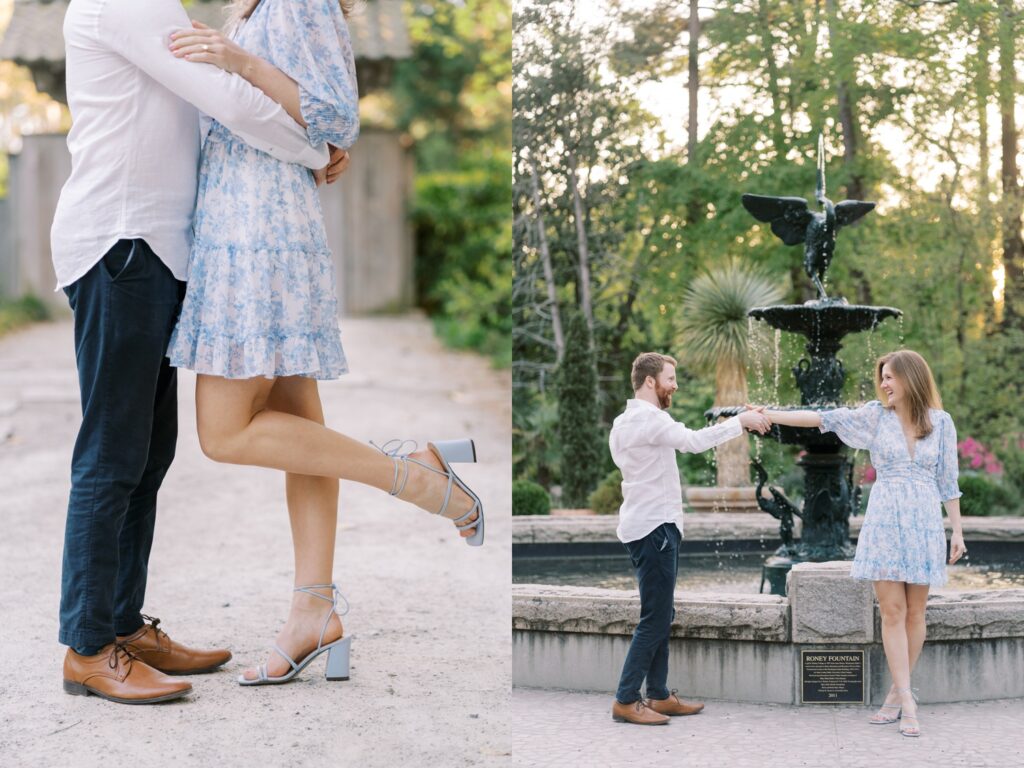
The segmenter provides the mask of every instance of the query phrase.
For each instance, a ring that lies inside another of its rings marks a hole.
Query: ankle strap
[[[293,592],[302,592],[332,603],[331,609],[326,616],[318,641],[317,648],[322,647],[323,642],[323,638],[329,625],[331,616],[336,613],[341,616],[346,615],[349,611],[350,605],[346,598],[342,595],[334,583],[328,584],[306,585],[293,588]],[[315,591],[313,591],[319,589],[332,589],[332,597],[327,596]],[[338,604],[339,598],[344,604],[344,610],[338,612]]]

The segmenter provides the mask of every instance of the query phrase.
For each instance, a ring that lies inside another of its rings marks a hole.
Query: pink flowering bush
[[[1003,465],[994,454],[990,451],[980,442],[968,436],[957,444],[961,470],[969,470],[995,476],[1002,476],[1004,471]]]

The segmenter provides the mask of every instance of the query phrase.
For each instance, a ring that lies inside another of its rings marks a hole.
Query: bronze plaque
[[[809,650],[801,649],[801,681],[802,703],[842,704],[865,703],[864,694],[865,687],[864,650]]]

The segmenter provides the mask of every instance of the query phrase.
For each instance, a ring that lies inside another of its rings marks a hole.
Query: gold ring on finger
[[[204,52],[208,52],[209,50],[209,46],[208,44],[204,44],[203,46],[203,50]]]

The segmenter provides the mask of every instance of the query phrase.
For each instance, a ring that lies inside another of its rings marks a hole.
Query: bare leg
[[[332,583],[339,489],[339,481],[334,478],[286,473],[286,492],[295,556],[295,586]],[[317,647],[324,621],[330,611],[330,603],[301,592],[293,592],[291,608],[287,621],[275,640],[293,659],[300,660]],[[323,412],[315,379],[295,376],[276,379],[266,403],[269,409],[324,424]],[[290,665],[278,654],[272,652],[266,662],[269,676],[281,676],[290,669]],[[340,618],[333,614],[324,635],[325,644],[344,636]],[[259,675],[253,667],[243,673],[247,679],[256,679]],[[316,590],[325,597],[333,598],[332,589]]]
[[[875,581],[874,585],[879,604],[882,621],[882,633],[883,645],[894,686],[889,695],[901,704],[903,715],[916,716],[916,705],[910,692],[910,653],[907,632],[907,594],[905,582]],[[897,690],[904,692],[896,694]]]
[[[928,585],[905,584],[906,617],[905,624],[907,643],[909,668],[911,675],[922,650],[926,634],[925,611],[929,589]],[[896,692],[897,686],[893,682],[885,699],[885,704],[899,704],[901,697]],[[884,711],[884,717],[890,717],[895,712],[894,708]]]
[[[909,666],[912,673],[923,647],[926,635],[926,629],[925,612],[929,589],[929,585],[911,584],[906,584],[906,603],[907,607],[906,628],[908,643]]]
[[[317,421],[272,409],[268,402],[275,381],[261,378],[234,380],[199,374],[196,388],[197,420],[200,443],[205,454],[215,461],[280,469],[288,473],[354,480],[387,491],[393,487],[395,472],[393,460],[376,449],[327,428]],[[400,498],[435,512],[441,505],[448,482],[441,476],[410,463],[408,482]],[[456,518],[464,514],[473,506],[471,498],[455,485],[445,517]],[[413,455],[435,466],[441,466],[429,451]],[[474,528],[461,531],[462,536],[473,535]]]

